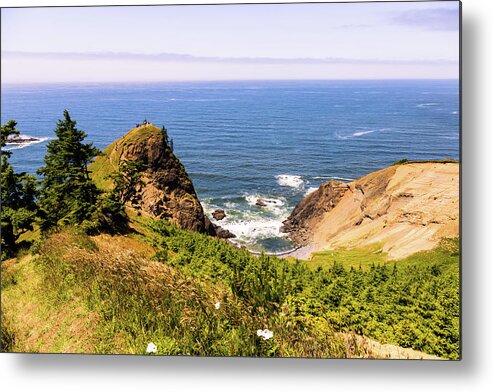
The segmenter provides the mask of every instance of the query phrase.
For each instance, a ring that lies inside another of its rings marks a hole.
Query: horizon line
[[[108,51],[102,52],[39,52],[8,50],[2,50],[2,56],[47,58],[70,59],[113,60],[120,60],[122,59],[144,61],[173,62],[179,62],[198,63],[202,62],[213,63],[248,64],[376,64],[399,65],[416,65],[420,64],[435,65],[452,65],[460,63],[458,59],[364,59],[337,57],[326,57],[322,58],[304,57],[291,57],[287,58],[265,57],[235,57],[213,56],[206,56],[167,52],[155,53],[115,52]]]
[[[400,81],[404,82],[421,81],[460,82],[461,78],[456,78],[396,78],[380,79],[382,78],[352,79],[233,79],[214,79],[206,80],[202,79],[192,80],[180,80],[130,81],[68,81],[47,82],[43,81],[37,82],[1,82],[0,86],[4,87],[11,86],[47,85],[78,85],[89,84],[100,85],[123,84],[133,84],[172,83],[226,83],[249,82],[372,82],[395,82]]]

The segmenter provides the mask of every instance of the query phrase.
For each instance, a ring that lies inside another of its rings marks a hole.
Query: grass
[[[102,155],[95,158],[89,167],[91,173],[91,177],[99,189],[106,190],[112,189],[112,180],[107,177],[119,168],[119,158],[121,157],[124,147],[134,144],[141,143],[150,138],[156,135],[160,135],[161,130],[153,125],[149,125],[145,127],[134,128],[123,137],[112,143],[105,148]]]
[[[145,349],[150,340],[158,346],[157,354],[172,355],[269,356],[364,356],[364,345],[353,347],[342,338],[338,338],[327,324],[319,321],[317,328],[312,327],[286,306],[283,313],[270,314],[266,309],[251,310],[249,306],[220,282],[203,281],[144,256],[148,251],[147,244],[135,252],[135,244],[122,237],[110,239],[100,236],[94,239],[75,231],[63,231],[54,235],[43,244],[39,257],[28,256],[3,266],[3,295],[4,315],[9,321],[9,331],[15,331],[15,335],[6,334],[8,351],[47,352],[80,352],[145,354]],[[275,330],[275,338],[263,342],[256,334],[256,330],[270,328]],[[221,308],[214,307],[218,301]]]
[[[345,249],[331,250],[313,253],[312,256],[306,263],[310,268],[315,269],[319,267],[326,267],[332,265],[335,260],[346,268],[353,268],[357,269],[361,267],[364,270],[368,270],[373,265],[387,264],[393,262],[388,262],[386,254],[381,251],[381,244],[376,244],[367,247],[352,249]]]
[[[67,352],[80,353],[87,352],[91,349],[94,327],[98,315],[89,311],[82,300],[68,292],[56,294],[44,287],[43,280],[44,274],[40,266],[35,263],[33,257],[28,255],[18,261],[14,259],[2,264],[2,351],[15,352]]]
[[[447,157],[442,159],[428,160],[409,160],[405,158],[395,162],[391,166],[406,164],[421,163],[459,163],[459,161],[453,158]]]
[[[387,265],[391,266],[395,264],[402,266],[427,266],[437,264],[441,266],[452,266],[457,264],[459,253],[459,242],[458,238],[444,238],[435,249],[418,252],[405,258],[397,260],[387,260],[387,256],[381,249],[381,245],[377,243],[366,247],[351,249],[345,249],[331,250],[313,253],[311,259],[305,261],[308,266],[313,269],[321,267],[329,267],[335,262],[339,263],[344,267],[348,269],[352,268],[366,270],[375,265]]]
[[[5,328],[2,343],[6,351],[124,353],[145,354],[146,345],[152,341],[158,346],[158,354],[175,355],[337,357],[387,357],[389,351],[358,335],[448,358],[458,358],[458,240],[446,240],[437,250],[417,254],[399,262],[398,268],[377,262],[384,256],[371,247],[354,252],[347,250],[325,254],[312,264],[264,256],[255,257],[220,240],[180,229],[166,222],[149,219],[130,211],[135,232],[126,236],[102,235],[91,237],[71,229],[55,233],[41,245],[39,254],[24,256],[2,264],[2,315]],[[274,332],[273,338],[264,342],[255,331],[266,328]],[[359,260],[366,257],[360,271]],[[414,358],[423,356],[413,351]]]

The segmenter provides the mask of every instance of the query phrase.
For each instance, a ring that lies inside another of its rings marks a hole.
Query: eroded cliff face
[[[300,202],[285,223],[284,229],[294,241],[303,245],[310,245],[314,251],[342,248],[354,248],[377,244],[381,244],[381,249],[391,259],[403,258],[413,253],[434,248],[443,237],[457,237],[459,233],[459,164],[426,162],[397,165],[372,173],[350,183],[328,182]]]
[[[337,205],[348,189],[348,185],[342,182],[331,181],[323,184],[315,191],[311,193],[299,202],[284,224],[282,231],[288,233],[291,239],[298,244],[307,245],[310,240],[312,229],[323,214],[331,210]]]
[[[156,218],[168,220],[181,228],[222,237],[227,237],[229,232],[211,223],[205,215],[190,178],[182,164],[172,151],[165,141],[165,135],[160,129],[152,125],[137,127],[111,144],[103,151],[104,155],[97,158],[90,168],[97,183],[104,188],[111,188],[111,182],[105,177],[117,169],[121,161],[128,160],[138,161],[143,164],[145,168],[142,179],[144,184],[140,190],[141,201],[138,206],[142,211]]]

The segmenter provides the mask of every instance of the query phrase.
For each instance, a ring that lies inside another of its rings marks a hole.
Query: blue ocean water
[[[43,138],[44,142],[13,149],[12,162],[16,170],[34,173],[42,164],[48,138],[52,138],[56,122],[65,108],[88,135],[87,139],[102,149],[144,119],[166,127],[174,141],[175,152],[187,169],[207,213],[217,208],[225,209],[227,217],[219,223],[239,236],[237,241],[253,248],[281,250],[292,246],[279,232],[279,227],[299,200],[307,193],[330,179],[350,180],[387,166],[402,158],[423,159],[459,158],[459,82],[454,81],[245,81],[241,82],[197,82],[130,84],[102,84],[2,85],[1,123],[14,118],[23,134]],[[265,199],[267,207],[255,206],[258,198]]]

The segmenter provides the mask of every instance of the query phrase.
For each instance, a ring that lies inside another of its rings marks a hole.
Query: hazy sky
[[[458,78],[459,40],[459,3],[455,1],[430,2],[248,5],[55,8],[2,9],[1,22],[2,68],[2,82],[130,81],[252,79],[368,79],[391,78]]]

